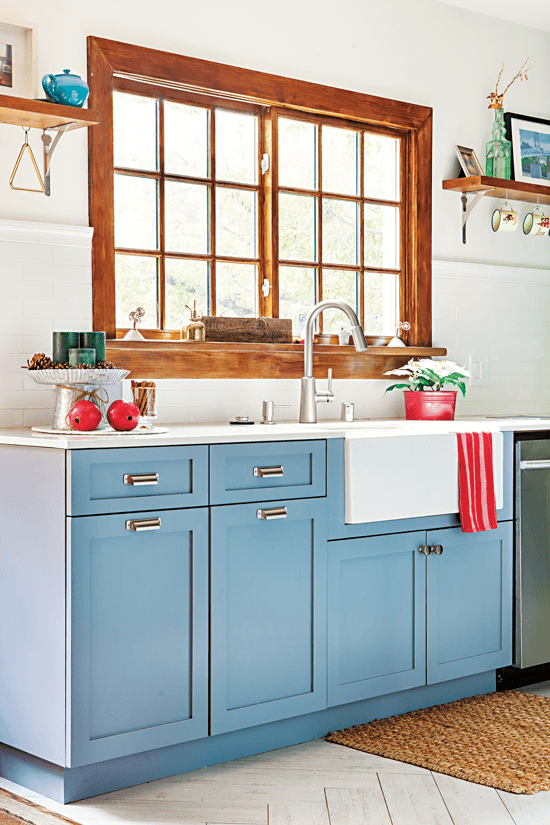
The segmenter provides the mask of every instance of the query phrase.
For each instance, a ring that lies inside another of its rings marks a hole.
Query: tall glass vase
[[[492,129],[491,139],[486,145],[486,175],[491,177],[511,179],[511,142],[505,138],[506,129],[504,122],[504,115],[502,107],[495,110],[495,118]]]

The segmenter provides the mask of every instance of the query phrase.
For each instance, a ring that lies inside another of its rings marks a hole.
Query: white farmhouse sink
[[[459,512],[458,487],[458,452],[456,430],[475,429],[454,422],[402,422],[405,426],[393,428],[386,426],[368,426],[370,422],[356,422],[352,427],[344,425],[345,433],[345,523],[352,524],[428,516]],[[497,508],[503,507],[503,434],[493,430],[493,463]],[[485,424],[477,427],[486,431],[493,428]]]

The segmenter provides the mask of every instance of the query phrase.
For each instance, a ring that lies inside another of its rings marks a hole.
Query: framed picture
[[[0,94],[10,95],[19,97],[32,98],[37,95],[37,50],[36,46],[37,32],[37,27],[32,24],[0,18]]]
[[[481,176],[485,174],[473,149],[457,145],[456,144],[455,148],[459,161],[465,176]]]
[[[550,120],[537,118],[511,113],[505,113],[504,117],[508,139],[512,141],[512,166],[513,178],[517,181],[534,184],[550,186]]]

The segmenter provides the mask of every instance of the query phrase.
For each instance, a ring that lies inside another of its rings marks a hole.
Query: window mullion
[[[215,110],[212,106],[210,110],[210,178],[211,182],[210,191],[210,225],[209,229],[210,241],[210,252],[212,256],[209,275],[210,314],[215,316],[217,311],[216,304],[216,196],[216,156],[215,133]]]
[[[317,301],[323,300],[323,279],[322,275],[323,241],[323,201],[322,158],[323,147],[322,140],[322,124],[319,122],[317,136],[318,143],[317,160],[318,215],[317,240],[317,247],[318,273],[317,280],[318,290]],[[317,317],[318,331],[323,332],[323,312]]]
[[[364,204],[364,131],[360,130],[360,154],[359,163],[360,185],[360,195],[361,199],[359,207],[360,212],[359,219],[359,225],[360,229],[359,234],[359,258],[360,268],[358,282],[358,288],[359,292],[358,299],[358,305],[360,322],[363,327],[365,322],[364,283],[364,215],[365,211]]]
[[[158,102],[157,136],[158,156],[160,174],[158,195],[159,211],[158,230],[159,234],[158,245],[160,252],[158,263],[158,271],[157,276],[159,280],[158,292],[159,310],[159,327],[162,331],[165,327],[166,314],[165,295],[165,182],[164,174],[165,170],[164,122],[164,100],[160,99]]]

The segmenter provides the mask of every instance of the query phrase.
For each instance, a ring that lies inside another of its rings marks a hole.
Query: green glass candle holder
[[[76,367],[83,365],[94,367],[96,363],[96,350],[92,348],[80,348],[73,348],[69,349],[69,365]]]

